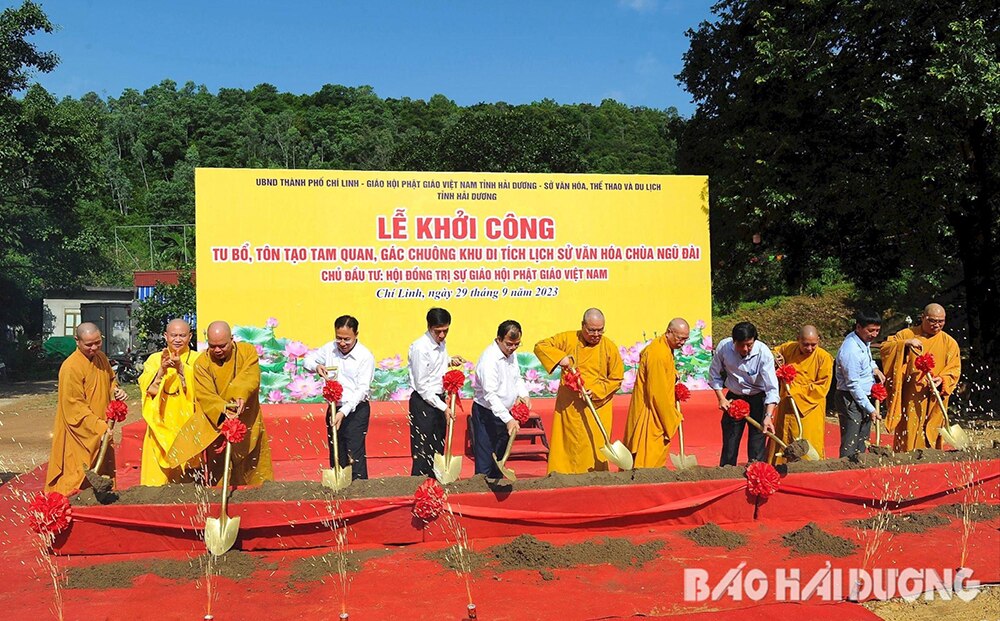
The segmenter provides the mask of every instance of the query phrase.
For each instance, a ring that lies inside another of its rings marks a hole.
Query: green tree
[[[997,125],[1000,88],[1000,6],[993,2],[952,0],[938,3],[888,2],[724,0],[715,6],[716,20],[689,33],[691,41],[680,78],[699,105],[685,131],[680,159],[682,169],[711,175],[713,259],[722,262],[723,277],[716,277],[718,299],[750,295],[754,256],[786,254],[780,274],[787,288],[799,288],[835,258],[847,275],[881,302],[908,292],[911,300],[939,294],[956,280],[964,293],[973,372],[1000,368],[1000,138]],[[752,244],[753,234],[760,234],[764,244]]]
[[[140,303],[133,317],[136,324],[137,336],[141,342],[160,349],[166,346],[163,336],[167,323],[172,320],[179,318],[188,320],[192,325],[192,348],[196,347],[196,333],[193,319],[196,311],[195,287],[191,272],[181,272],[177,284],[158,283],[154,288],[152,294]]]

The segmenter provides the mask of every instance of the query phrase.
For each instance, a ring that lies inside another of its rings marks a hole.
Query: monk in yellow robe
[[[213,484],[221,480],[225,463],[225,439],[221,436],[220,427],[227,417],[239,417],[248,429],[244,439],[232,446],[231,485],[258,485],[273,478],[270,450],[259,401],[260,371],[257,352],[252,344],[234,342],[229,324],[218,321],[209,325],[207,332],[208,355],[200,355],[194,362],[195,395],[197,407],[194,415],[181,430],[167,454],[167,467],[174,468],[189,463],[204,452],[209,470],[207,484]]]
[[[945,310],[941,305],[932,303],[925,307],[919,327],[904,329],[887,339],[881,346],[881,357],[889,394],[885,425],[894,435],[894,450],[898,452],[924,448],[942,448],[939,430],[944,422],[943,413],[928,383],[928,377],[913,366],[917,357],[926,353],[933,354],[935,364],[929,375],[932,382],[937,386],[946,407],[958,383],[961,373],[960,350],[955,339],[943,331],[946,318]]]
[[[834,362],[832,355],[819,346],[820,336],[816,326],[804,325],[799,329],[797,341],[788,341],[774,349],[776,366],[788,364],[793,366],[797,372],[793,381],[788,385],[783,382],[775,421],[776,433],[787,445],[798,438],[800,433],[794,412],[791,399],[794,399],[802,419],[802,437],[818,452],[821,459],[825,459],[825,429],[826,399],[833,378]],[[775,457],[778,447],[772,441],[769,445],[768,460],[774,464],[785,463],[784,457]]]
[[[611,433],[613,397],[623,381],[624,365],[617,346],[604,336],[605,318],[600,310],[592,308],[585,313],[580,330],[560,333],[536,344],[533,351],[550,374],[559,366],[564,372],[574,365],[581,372],[584,388],[589,392],[606,430]],[[608,470],[608,463],[598,449],[605,444],[602,435],[582,396],[563,384],[557,393],[547,472],[576,473]]]
[[[690,327],[684,319],[676,318],[671,320],[664,335],[654,340],[642,350],[626,423],[624,443],[634,456],[634,467],[639,468],[662,468],[666,463],[669,445],[680,423],[682,417],[676,402],[675,388],[676,380],[676,369],[673,351],[683,346],[689,337]]]
[[[103,437],[109,426],[106,419],[106,409],[112,399],[126,400],[127,394],[117,385],[114,373],[106,356],[101,349],[103,341],[101,332],[95,324],[87,322],[76,327],[75,337],[77,348],[60,366],[58,384],[58,402],[53,431],[53,437],[44,490],[48,492],[55,491],[66,495],[90,486],[86,482],[85,471],[94,465]],[[114,478],[115,474],[114,448],[110,445],[99,473]]]
[[[199,465],[200,460],[173,468],[168,465],[167,452],[173,444],[180,430],[194,414],[195,404],[195,384],[193,364],[199,354],[190,350],[191,330],[189,324],[180,318],[168,323],[164,335],[167,346],[162,352],[153,353],[146,361],[138,383],[142,393],[143,415],[147,428],[143,444],[140,477],[140,484],[146,486],[157,486],[185,481],[185,472]]]

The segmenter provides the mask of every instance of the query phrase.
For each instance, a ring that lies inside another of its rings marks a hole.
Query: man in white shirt
[[[443,377],[450,365],[464,364],[464,358],[457,356],[452,358],[448,356],[445,340],[450,329],[451,314],[443,308],[431,308],[426,315],[427,331],[411,344],[408,353],[410,383],[413,390],[409,402],[411,455],[412,459],[411,476],[433,476],[433,454],[444,454],[444,442],[447,419],[454,419],[455,414],[445,401],[443,386]]]
[[[722,451],[719,466],[736,465],[740,443],[747,423],[743,420],[735,420],[727,414],[731,401],[738,399],[748,402],[750,406],[750,417],[762,425],[765,431],[774,432],[773,414],[779,400],[778,382],[776,377],[774,357],[769,348],[759,340],[756,327],[751,322],[740,322],[733,327],[731,338],[724,339],[717,346],[709,371],[711,387],[716,394],[719,407],[722,412]],[[749,461],[764,461],[766,457],[766,436],[751,425],[748,431],[747,452]]]
[[[530,407],[529,393],[522,378],[515,353],[521,343],[522,331],[520,323],[513,320],[507,320],[499,325],[495,341],[488,346],[479,359],[476,369],[475,393],[471,419],[474,442],[475,474],[485,474],[487,478],[498,479],[503,476],[493,459],[493,454],[501,458],[511,435],[516,435],[520,429],[519,424],[510,413],[510,409],[519,401]]]
[[[344,387],[341,401],[328,407],[326,418],[330,451],[329,456],[330,467],[334,467],[333,441],[337,442],[341,468],[352,463],[352,480],[367,479],[366,440],[370,418],[369,396],[375,365],[374,355],[358,341],[359,320],[351,316],[345,315],[334,320],[335,340],[327,343],[304,358],[304,365],[307,370],[316,372],[325,379],[338,381]]]

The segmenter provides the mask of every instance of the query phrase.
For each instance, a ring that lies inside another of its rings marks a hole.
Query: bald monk
[[[142,412],[147,428],[143,444],[140,477],[140,485],[155,486],[179,482],[185,479],[185,470],[200,465],[197,457],[193,463],[172,468],[168,466],[167,452],[173,444],[179,431],[193,415],[195,407],[195,384],[193,364],[199,354],[190,350],[191,330],[189,324],[181,319],[175,319],[167,324],[164,336],[167,346],[163,351],[151,354],[146,361],[138,383],[142,394]]]
[[[784,343],[774,350],[776,366],[791,364],[798,372],[790,385],[783,385],[775,421],[776,433],[787,445],[799,437],[799,431],[791,400],[794,399],[802,419],[802,436],[818,452],[821,459],[825,458],[824,434],[825,430],[826,399],[833,377],[833,356],[819,346],[820,336],[816,326],[804,325],[798,331],[797,340]],[[784,457],[776,457],[777,447],[773,442],[769,444],[768,460],[777,465],[785,462]]]
[[[574,365],[581,372],[584,386],[588,391],[606,430],[612,429],[612,401],[624,378],[624,365],[617,346],[604,336],[605,318],[600,310],[592,308],[585,312],[580,330],[560,333],[537,343],[533,351],[550,374],[559,366],[564,372]],[[557,393],[547,472],[578,473],[609,470],[608,462],[598,449],[605,444],[600,430],[581,395],[562,384]]]
[[[260,372],[257,352],[252,344],[234,342],[229,324],[218,320],[210,324],[207,330],[208,355],[201,355],[194,362],[195,395],[197,406],[195,414],[181,430],[167,454],[167,467],[174,468],[189,463],[203,453],[207,458],[210,485],[220,480],[225,466],[223,448],[226,443],[218,429],[227,417],[239,417],[249,429],[243,440],[232,447],[231,484],[236,485],[257,485],[273,478],[271,458],[259,402]]]
[[[890,432],[894,433],[894,451],[907,451],[919,448],[942,448],[938,430],[944,423],[943,415],[924,374],[914,367],[915,358],[925,353],[932,353],[936,364],[929,375],[938,389],[946,406],[958,383],[961,372],[960,350],[955,339],[943,331],[946,318],[946,311],[940,304],[932,303],[926,306],[921,316],[921,324],[915,328],[906,328],[887,339],[881,346],[881,356],[889,394],[886,425]]]
[[[634,464],[636,468],[660,468],[666,464],[669,444],[675,433],[682,418],[677,406],[675,397],[676,371],[673,351],[681,347],[688,339],[690,331],[688,323],[683,318],[675,318],[669,322],[666,333],[653,341],[642,350],[626,423],[624,442],[635,457]]]
[[[103,339],[99,327],[87,321],[76,327],[75,336],[77,348],[61,365],[58,382],[58,401],[53,433],[53,439],[44,488],[46,492],[55,491],[66,495],[90,486],[86,483],[85,472],[94,464],[104,434],[108,429],[105,410],[112,399],[126,400],[127,394],[117,385],[115,376],[106,356],[101,349]],[[100,474],[115,477],[115,461],[113,447],[109,446]]]

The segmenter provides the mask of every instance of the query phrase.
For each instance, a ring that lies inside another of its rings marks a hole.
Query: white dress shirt
[[[779,400],[778,380],[776,376],[774,358],[769,348],[759,340],[755,340],[750,352],[745,358],[736,353],[732,337],[727,337],[718,344],[709,369],[710,387],[715,390],[727,389],[735,394],[747,396],[764,393],[765,404],[777,404]]]
[[[495,340],[485,350],[478,361],[475,372],[477,380],[475,387],[474,402],[490,410],[505,424],[513,419],[510,411],[518,397],[528,398],[529,394],[521,375],[515,352],[505,357]]]
[[[369,399],[374,374],[375,362],[373,354],[358,341],[348,354],[342,354],[335,341],[330,341],[304,358],[304,367],[314,373],[318,365],[324,366],[328,371],[329,379],[336,379],[343,386],[343,393],[339,408],[334,408],[346,416],[350,415],[358,404]]]
[[[442,411],[447,410],[447,405],[439,396],[443,391],[443,376],[447,372],[450,359],[447,352],[445,342],[437,343],[429,330],[410,345],[408,353],[409,374],[411,387],[428,403]]]

